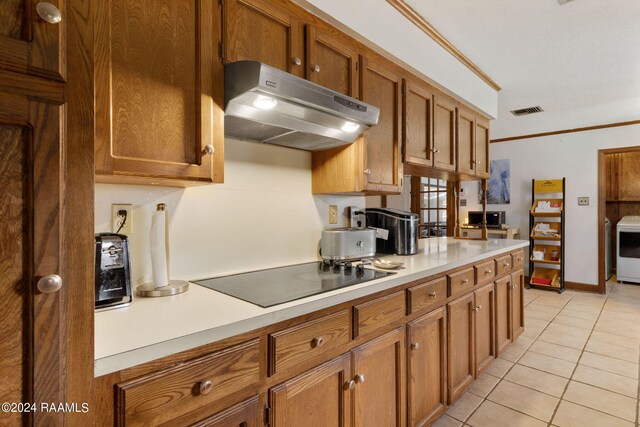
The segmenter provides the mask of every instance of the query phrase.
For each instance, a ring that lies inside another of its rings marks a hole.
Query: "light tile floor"
[[[481,375],[464,395],[435,423],[436,427],[462,426],[485,427],[539,426],[578,427],[638,426],[640,406],[639,398],[640,326],[640,285],[620,284],[610,280],[607,296],[571,291],[560,294],[548,291],[531,289],[525,291],[525,332]]]

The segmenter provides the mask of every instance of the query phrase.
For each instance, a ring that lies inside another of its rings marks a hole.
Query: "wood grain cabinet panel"
[[[499,356],[513,340],[513,328],[512,319],[513,301],[512,276],[509,275],[495,281],[495,316],[496,320],[495,324],[496,330],[496,356]]]
[[[473,382],[475,370],[475,318],[474,314],[475,302],[474,294],[470,293],[447,304],[447,341],[448,345],[447,360],[448,404],[455,402]]]
[[[625,152],[618,154],[619,158],[618,171],[618,200],[623,201],[640,201],[640,152]]]
[[[223,69],[216,50],[216,40],[220,39],[220,12],[214,0],[169,1],[141,0],[109,0],[96,3],[96,22],[94,34],[95,74],[95,151],[97,181],[102,182],[158,184],[178,186],[223,182]]]
[[[492,281],[496,274],[495,261],[491,260],[481,263],[474,265],[475,277],[476,282],[478,285],[482,285]]]
[[[386,327],[392,323],[404,318],[406,313],[405,302],[405,295],[403,291],[399,291],[387,296],[376,299],[353,307],[354,337],[365,336],[375,331]]]
[[[64,58],[66,46],[65,39],[65,32],[67,25],[66,2],[62,0],[53,0],[47,1],[60,11],[63,20],[57,24],[47,22],[40,18],[36,11],[37,1],[29,0],[3,0],[0,4],[0,55],[0,68],[23,74],[27,74],[53,80],[64,81],[66,74]]]
[[[512,263],[512,269],[515,270],[522,269],[524,264],[524,252],[525,251],[521,250],[512,254],[511,253]]]
[[[263,425],[262,420],[262,412],[260,408],[258,396],[255,396],[218,413],[206,419],[192,425],[191,427],[260,427]]]
[[[65,329],[66,316],[63,307],[67,287],[64,282],[57,292],[47,293],[39,292],[36,286],[40,278],[49,275],[64,277],[61,255],[63,218],[61,204],[65,201],[64,186],[64,110],[61,106],[36,102],[24,97],[0,91],[0,272],[0,296],[3,302],[2,315],[3,321],[0,327],[0,395],[5,402],[64,402],[66,378],[64,357],[67,351]],[[39,411],[29,415],[29,425],[63,425],[65,414]],[[1,411],[0,425],[26,425],[27,418],[22,411]]]
[[[475,285],[474,268],[467,268],[460,271],[447,275],[450,291],[450,295],[453,296],[468,292],[473,289],[474,285]]]
[[[133,426],[138,425],[147,426],[167,423],[182,424],[194,422],[223,409],[233,403],[234,396],[239,399],[254,394],[260,382],[259,358],[260,360],[259,341],[256,339],[243,344],[202,357],[175,367],[117,385],[117,420],[119,425]]]
[[[291,13],[276,6],[271,2],[264,0],[224,0],[224,62],[232,62],[244,60],[255,60],[301,77],[305,76],[304,34],[300,23]]]
[[[475,147],[476,143],[475,134],[475,116],[474,112],[464,107],[458,107],[457,122],[457,167],[459,172],[464,174],[471,175],[475,175]]]
[[[312,321],[269,335],[270,375],[280,372],[316,356],[348,343],[350,339],[351,326],[349,313],[347,309],[343,311]]]
[[[447,297],[447,276],[417,285],[407,289],[408,300],[407,314],[415,313],[429,309],[445,302]]]
[[[408,414],[409,426],[429,425],[441,415],[446,408],[447,389],[446,376],[446,307],[442,307],[407,324],[407,364],[408,374],[407,378],[408,390],[407,398]]]
[[[403,162],[418,166],[433,167],[434,163],[433,158],[433,119],[434,91],[427,85],[414,80],[405,79],[403,93]]]
[[[517,339],[524,331],[525,326],[524,311],[524,271],[521,269],[511,274],[512,285],[511,290],[512,288],[512,308],[511,312],[512,320],[512,340]]]
[[[456,108],[455,101],[451,97],[439,92],[434,95],[434,114],[433,118],[434,134],[434,140],[433,144],[434,152],[434,167],[447,171],[452,172],[456,171]]]
[[[364,189],[374,193],[400,193],[402,173],[402,166],[400,153],[401,135],[401,90],[402,80],[395,70],[396,66],[389,61],[379,57],[361,56],[360,79],[360,94],[363,101],[376,106],[380,108],[380,115],[378,124],[367,130],[364,135],[365,148],[364,171]]]
[[[512,269],[512,260],[511,255],[505,255],[500,257],[496,258],[496,275],[499,276],[506,273],[511,271]]]
[[[356,98],[358,94],[358,66],[359,54],[354,40],[342,34],[335,34],[320,30],[316,26],[308,25],[306,29],[306,51],[307,59],[306,76],[308,80],[343,94]]]
[[[354,427],[387,426],[406,426],[405,405],[405,340],[404,325],[368,342],[352,350],[353,373],[355,384],[353,391]]]
[[[291,426],[346,427],[351,425],[351,391],[348,384],[352,379],[350,354],[345,354],[341,356],[272,388],[269,392],[269,398],[271,410],[269,425],[276,427],[286,427]],[[351,383],[354,388],[355,383]]]
[[[475,291],[475,305],[474,309],[475,323],[475,360],[476,364],[475,371],[475,377],[479,376],[490,364],[496,358],[495,331],[495,303],[494,284],[490,283]]]
[[[475,176],[482,178],[489,178],[490,174],[490,127],[489,120],[483,117],[477,116],[475,123]]]

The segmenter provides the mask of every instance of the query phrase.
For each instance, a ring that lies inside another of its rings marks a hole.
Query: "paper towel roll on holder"
[[[163,203],[159,203],[153,219],[150,233],[152,266],[154,281],[139,285],[136,289],[136,295],[143,297],[158,297],[169,296],[179,294],[187,291],[189,287],[189,282],[182,280],[168,280],[169,276],[168,266],[169,262],[168,243],[168,229],[166,219],[166,205]],[[164,284],[158,285],[157,281],[162,281]]]

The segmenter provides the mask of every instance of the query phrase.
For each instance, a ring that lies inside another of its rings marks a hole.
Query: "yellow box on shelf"
[[[534,180],[534,194],[555,193],[563,193],[563,179],[555,179],[553,180]]]

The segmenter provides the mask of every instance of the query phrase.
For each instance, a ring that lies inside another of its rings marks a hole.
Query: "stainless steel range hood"
[[[264,64],[254,61],[239,61],[225,65],[225,135],[241,139],[274,144],[306,150],[315,151],[350,144],[370,126],[377,124],[380,109]]]

